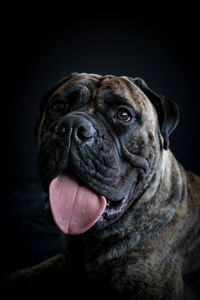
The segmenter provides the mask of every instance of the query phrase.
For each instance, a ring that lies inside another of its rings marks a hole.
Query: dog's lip
[[[107,203],[108,207],[111,203],[121,202],[125,197],[120,197],[120,198],[116,195],[113,197],[108,196],[106,192],[101,193],[100,187],[99,189],[92,186],[88,183],[88,184],[83,180],[74,172],[71,169],[67,168],[67,169],[60,172],[50,178],[43,183],[43,188],[44,190],[48,195],[49,191],[49,187],[52,180],[58,176],[64,174],[72,176],[77,180],[80,186],[84,186],[90,189],[98,195],[101,195],[105,197],[107,201]]]
[[[113,201],[108,199],[106,199],[106,203],[107,201],[106,207],[102,215],[102,219],[103,218],[110,220],[109,219],[115,218],[124,211],[125,208],[127,204],[127,198],[123,198],[123,199],[117,201]]]

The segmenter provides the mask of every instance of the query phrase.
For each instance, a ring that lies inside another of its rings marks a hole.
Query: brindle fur
[[[63,91],[77,83],[86,86],[90,92],[91,102],[87,110],[91,115],[95,114],[95,101],[101,102],[111,92],[123,98],[132,105],[135,111],[141,116],[140,127],[135,130],[133,139],[128,141],[126,145],[127,150],[132,153],[138,153],[147,159],[149,166],[148,172],[142,180],[134,196],[135,201],[118,221],[102,230],[91,230],[79,236],[72,236],[62,235],[62,255],[49,260],[37,266],[12,274],[6,282],[6,285],[20,291],[25,289],[49,293],[60,291],[74,297],[86,296],[90,299],[101,299],[108,296],[118,299],[198,299],[199,294],[200,246],[200,177],[190,172],[186,172],[176,160],[169,149],[164,149],[164,142],[158,124],[158,113],[145,94],[145,83],[141,80],[136,80],[127,77],[103,76],[92,74],[75,74],[68,78],[51,90],[50,95],[42,100],[39,134],[45,129],[46,105],[56,93]]]

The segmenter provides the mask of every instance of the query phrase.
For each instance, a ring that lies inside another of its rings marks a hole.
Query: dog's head
[[[155,93],[147,87],[143,80],[136,78],[108,76],[101,76],[93,74],[73,74],[64,79],[45,94],[41,101],[40,114],[37,129],[39,141],[38,165],[42,183],[44,188],[49,195],[51,209],[55,222],[64,233],[71,234],[78,234],[87,230],[95,224],[94,228],[100,230],[117,221],[147,188],[159,160],[160,153],[168,148],[170,134],[176,126],[178,121],[178,110],[176,105],[168,99]]]

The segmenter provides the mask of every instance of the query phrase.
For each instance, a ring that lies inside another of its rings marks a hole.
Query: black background
[[[142,77],[152,89],[176,101],[180,109],[180,123],[171,137],[170,147],[178,160],[182,163],[185,168],[200,174],[200,156],[199,127],[200,110],[199,87],[199,31],[198,8],[191,5],[175,7],[171,5],[163,4],[159,7],[146,7],[143,2],[135,4],[117,3],[111,7],[101,2],[95,7],[81,7],[76,3],[71,6],[57,6],[54,2],[50,13],[47,8],[25,7],[10,7],[5,10],[6,17],[3,26],[3,31],[1,36],[3,53],[1,57],[3,81],[1,105],[2,124],[3,162],[3,174],[5,194],[2,198],[2,223],[1,228],[3,259],[7,269],[11,269],[31,265],[59,252],[59,231],[47,223],[40,214],[40,208],[44,195],[38,182],[36,164],[37,140],[34,136],[34,128],[38,115],[39,100],[41,95],[56,82],[72,72],[87,72],[101,74],[126,75],[134,77]]]

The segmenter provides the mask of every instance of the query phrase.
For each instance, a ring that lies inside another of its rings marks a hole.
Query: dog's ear
[[[38,119],[36,123],[36,125],[34,131],[35,136],[38,136],[38,131],[39,127],[42,117],[43,114],[46,106],[46,104],[48,100],[51,96],[59,87],[60,86],[66,82],[72,77],[78,73],[73,73],[63,78],[57,83],[52,87],[45,93],[43,95],[40,100],[39,118]]]
[[[179,110],[177,104],[171,100],[162,95],[160,95],[151,90],[146,84],[143,79],[139,78],[134,78],[133,80],[136,85],[140,88],[152,103],[154,106],[157,112],[158,116],[158,120],[160,128],[160,130],[164,140],[164,148],[166,151],[169,147],[169,137],[170,135],[176,127],[178,123],[179,119]]]

